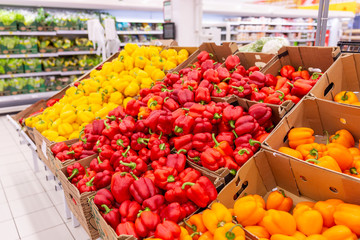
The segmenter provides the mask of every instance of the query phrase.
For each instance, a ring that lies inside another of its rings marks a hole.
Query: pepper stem
[[[351,174],[358,175],[359,175],[359,174],[356,168],[354,167],[353,167],[349,169]]]
[[[166,97],[164,100],[165,103],[169,98],[170,97]]]
[[[155,99],[154,101],[153,101],[149,104],[149,108],[154,107],[156,107],[158,103]]]
[[[175,181],[175,179],[173,175],[169,175],[167,178],[167,182],[170,183]]]
[[[75,151],[73,150],[71,151],[70,151],[66,153],[67,155],[74,154],[75,154]]]
[[[194,186],[195,184],[196,183],[189,182],[185,182],[182,186],[182,187],[180,188],[185,189],[186,186]]]
[[[124,153],[122,153],[122,155],[125,159],[126,158],[128,153],[130,149],[130,147],[129,145]]]
[[[217,147],[221,144],[216,140],[215,135],[216,134],[212,133],[212,138],[215,143],[215,147]]]
[[[106,121],[105,119],[104,124],[106,127],[107,130],[108,128],[109,130],[110,126]]]
[[[235,138],[238,138],[238,136],[236,132],[234,131],[236,130],[232,130],[233,135],[234,133]]]
[[[242,156],[244,153],[250,154],[250,152],[246,149],[242,149],[238,151],[238,154]]]
[[[149,141],[149,139],[143,138],[138,138],[137,141],[138,144],[142,144],[147,145]]]
[[[108,214],[111,210],[106,204],[102,204],[101,207],[105,209],[105,213],[103,214]]]
[[[163,151],[167,148],[166,147],[165,143],[163,143],[159,145],[159,149]]]
[[[230,240],[231,240],[235,239],[236,235],[232,232],[235,227],[242,227],[242,225],[240,224],[235,224],[234,226],[229,229],[230,230],[226,232],[225,237]]]
[[[311,162],[317,164],[318,164],[321,162],[315,159],[309,159],[305,161],[307,162]]]
[[[93,182],[95,178],[96,177],[92,177],[91,180],[86,183],[86,186],[90,187],[93,186]]]
[[[285,193],[284,190],[280,189],[278,191],[282,194],[284,198],[288,198],[287,197]]]
[[[137,218],[140,218],[142,212],[146,211],[150,211],[152,210],[148,207],[147,207],[143,210],[139,210],[138,215],[137,213]]]
[[[182,152],[186,153],[188,151],[184,149],[181,149],[177,151],[176,154],[180,154]]]
[[[285,95],[282,91],[279,90],[275,91],[281,94],[279,97],[280,100],[283,100]]]
[[[134,170],[136,168],[137,164],[135,162],[125,163],[127,162],[120,161],[120,165],[121,164],[128,167],[132,170]]]
[[[163,133],[164,132],[160,132],[159,138],[157,139],[161,140]]]
[[[235,128],[235,121],[233,120],[231,120],[228,122],[231,127],[234,128]]]
[[[98,162],[98,164],[99,164],[103,163],[100,159],[99,155],[97,158]]]
[[[233,88],[239,91],[239,92],[243,92],[244,91],[244,87],[242,86],[237,87],[235,86],[230,86]]]
[[[249,143],[252,147],[253,146],[256,144],[261,144],[261,142],[259,141],[257,141],[253,139],[249,139]]]
[[[327,130],[324,131],[324,132],[326,135],[326,144],[329,144],[329,134]],[[330,140],[331,140],[331,139],[330,138]]]
[[[225,81],[231,80],[231,77],[228,77],[224,79],[221,81],[227,82]]]
[[[125,148],[124,144],[123,146],[124,141],[122,139],[118,139],[116,142],[117,145],[122,147]]]
[[[77,168],[74,168],[72,171],[71,177],[70,175],[68,178],[70,180],[76,175],[80,172],[79,171]]]
[[[343,101],[347,101],[348,100],[348,96],[347,95],[348,91],[345,91],[344,95],[341,97],[342,102]]]
[[[183,128],[179,127],[176,125],[174,129],[175,132],[178,133],[182,133],[183,132]]]
[[[221,118],[223,116],[221,115],[223,114],[215,113],[213,117],[213,119],[215,119],[216,120]]]
[[[197,157],[192,158],[188,156],[188,158],[196,163],[200,161],[200,157],[196,156]]]
[[[229,173],[234,176],[236,175],[236,170],[235,169],[231,169]]]
[[[138,177],[134,174],[131,172],[130,171],[130,175],[136,180],[138,180]]]
[[[188,223],[187,223],[185,219],[183,221],[185,225],[191,229],[192,231],[196,232],[197,230],[197,229],[196,225],[191,225]]]
[[[289,82],[285,82],[292,87],[293,87],[295,86],[291,83]]]
[[[311,156],[315,156],[316,159],[318,159],[318,150],[314,148],[310,150],[309,153]]]
[[[112,121],[115,121],[116,120],[116,116],[114,115],[110,116],[106,116],[106,118]]]
[[[86,144],[87,143],[87,139],[85,137],[84,139],[80,136],[85,133],[84,132],[85,127],[83,127],[79,134],[79,140],[80,140],[84,143],[82,144]]]

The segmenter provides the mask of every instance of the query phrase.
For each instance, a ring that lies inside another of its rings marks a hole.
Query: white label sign
[[[47,154],[46,150],[47,146],[46,147],[46,142],[43,140],[42,142],[41,149],[46,159],[47,159]]]

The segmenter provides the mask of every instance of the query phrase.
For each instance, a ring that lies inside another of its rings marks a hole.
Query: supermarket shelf
[[[63,76],[76,75],[80,75],[85,73],[90,70],[84,70],[80,71],[78,70],[76,71],[72,71],[60,72],[60,75]]]
[[[229,32],[232,34],[245,33],[257,33],[261,32],[270,33],[314,33],[317,31],[315,30],[239,30],[237,31],[233,31]]]
[[[316,40],[314,39],[297,39],[299,40],[293,39],[289,39],[290,42],[312,42]]]
[[[120,43],[120,46],[124,46],[129,43],[131,43],[139,45],[139,46],[144,45],[150,45],[150,42],[126,42],[124,43]]]
[[[0,110],[0,114],[12,113],[19,112],[25,109],[30,106],[31,106],[30,104],[26,104],[24,105],[13,106],[1,107]]]
[[[35,31],[29,32],[17,31],[11,32],[13,31],[3,31],[5,32],[0,31],[0,36],[2,35],[6,35],[23,36],[52,36],[56,35],[56,32],[54,31]]]
[[[1,96],[0,99],[0,110],[5,110],[1,108],[3,108],[11,106],[13,107],[23,105],[35,103],[37,101],[42,99],[46,99],[56,94],[59,91],[50,91],[48,92],[44,92],[28,94],[24,94],[5,96]],[[14,111],[11,109],[7,109],[7,113],[8,112]]]
[[[60,30],[56,31],[56,34],[63,35],[83,35],[88,34],[88,31],[86,30]]]
[[[305,23],[287,22],[250,22],[244,21],[242,22],[229,22],[230,25],[282,25],[291,26],[315,26],[318,24],[316,23]]]
[[[138,23],[164,23],[164,21],[163,20],[147,19],[123,19],[117,18],[116,21],[119,22],[123,22]]]
[[[24,73],[12,74],[0,75],[0,79],[7,78],[22,77],[26,77],[43,76],[56,75],[60,75],[61,72],[59,71],[53,71],[51,72],[40,72],[28,73]]]
[[[249,40],[245,40],[247,41],[234,41],[239,44],[250,43],[256,40],[251,40],[253,41]]]
[[[134,35],[139,34],[150,34],[159,35],[163,34],[163,31],[117,31],[117,34],[130,34]]]
[[[63,52],[58,52],[57,55],[60,56],[76,55],[82,55],[91,54],[95,54],[95,51],[65,51]]]
[[[27,54],[12,54],[0,55],[0,59],[11,58],[27,58],[44,57],[54,57],[72,55],[82,55],[91,54],[95,54],[95,52],[93,51],[67,51],[67,52],[49,53],[45,53]]]

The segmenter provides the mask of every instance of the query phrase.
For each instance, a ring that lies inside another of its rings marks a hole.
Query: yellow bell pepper
[[[151,78],[147,77],[146,78],[142,78],[141,81],[141,86],[140,84],[141,89],[146,88],[150,88],[151,86],[154,82]]]
[[[47,129],[47,124],[44,120],[40,120],[34,124],[34,127],[41,133]]]
[[[89,104],[102,104],[103,102],[103,98],[101,94],[102,93],[90,93],[89,96]]]
[[[211,209],[207,209],[203,211],[202,217],[204,225],[205,225],[208,230],[209,231],[214,234],[215,230],[220,226],[224,226],[226,222],[227,223],[228,223],[232,221],[232,216],[230,212],[223,204],[219,203],[213,203],[211,207]]]
[[[115,60],[113,63],[114,67],[113,65],[113,68],[116,73],[119,73],[125,69],[124,63],[120,62],[122,61]]]
[[[124,93],[124,95],[127,96],[133,97],[137,95],[138,94],[140,89],[138,85],[139,84],[134,83],[136,82],[132,82],[125,88]]]
[[[124,99],[123,102],[123,107],[126,108],[127,103],[134,98],[128,97]]]
[[[122,104],[124,96],[119,92],[113,92],[115,93],[111,93],[109,100],[109,102],[111,102],[115,103],[119,105]]]
[[[336,102],[350,104],[354,103],[359,101],[357,97],[353,92],[349,91],[342,91],[335,95],[334,100]]]
[[[325,201],[320,201],[316,202],[313,208],[318,211],[319,211],[322,216],[323,220],[323,225],[328,228],[334,226],[335,224],[333,215],[335,211],[337,205],[338,205],[344,202],[343,201],[338,199],[329,199]]]
[[[34,126],[35,122],[34,121],[34,117],[29,117],[25,119],[25,125],[32,128]]]
[[[94,113],[101,109],[102,107],[102,105],[98,104],[89,104],[89,109],[88,110],[92,112],[93,113]]]
[[[67,110],[69,111],[65,111],[60,114],[60,117],[62,121],[62,123],[72,123],[76,121],[77,117],[77,116],[73,110]]]
[[[165,77],[165,73],[161,70],[159,69],[155,69],[151,74],[151,78],[155,81],[160,81]]]
[[[95,116],[93,112],[89,111],[82,111],[78,113],[78,118],[83,122],[87,123],[91,123],[95,118]]]
[[[68,140],[67,138],[62,136],[58,136],[55,140],[55,142],[62,142]]]
[[[44,130],[42,133],[43,136],[47,138],[47,139],[51,141],[55,141],[58,136],[59,136],[58,132],[57,132],[53,130]]]
[[[99,118],[104,119],[109,111],[111,111],[106,107],[104,107],[102,108],[95,113],[95,118]]]
[[[71,124],[67,123],[63,123],[59,125],[58,130],[59,135],[64,136],[71,134],[73,132],[73,128]]]
[[[69,139],[75,139],[79,137],[79,131],[75,131],[71,133],[69,137]]]
[[[125,70],[127,70],[128,71],[133,69],[134,67],[134,61],[133,57],[129,56],[128,56],[124,58],[124,64]]]
[[[59,126],[62,122],[61,118],[56,119],[53,123],[52,121],[51,127],[51,130],[58,131],[58,128]]]
[[[180,240],[192,240],[192,238],[189,234],[187,230],[183,227],[180,227],[181,231],[180,238]]]
[[[166,61],[166,63],[164,65],[163,70],[168,71],[176,67],[176,63],[175,63],[171,61]]]
[[[135,64],[135,68],[136,67],[143,69],[147,63],[147,61],[149,61],[146,57],[142,56],[137,56],[135,59],[134,66]]]
[[[147,64],[144,69],[145,73],[146,72],[150,77],[152,73],[156,68],[155,66],[148,64]]]
[[[229,222],[231,223],[226,223],[224,226],[217,228],[214,234],[214,239],[219,240],[226,240],[230,239],[237,240],[245,240],[245,233],[240,224],[236,224]]]
[[[263,198],[261,202],[260,196],[256,195],[248,195],[246,196],[241,198],[237,200],[236,201],[234,205],[234,213],[238,222],[244,226],[248,226],[255,225],[260,222],[263,218],[265,214],[265,209],[264,211],[265,204]]]

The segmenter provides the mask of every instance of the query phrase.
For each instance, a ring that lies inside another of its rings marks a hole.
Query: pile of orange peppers
[[[294,157],[337,172],[341,172],[356,177],[360,177],[360,150],[355,147],[355,140],[351,133],[345,129],[341,129],[334,134],[327,138],[327,144],[317,143],[315,141],[314,133],[313,129],[304,127],[302,128],[294,128],[288,133],[289,147],[282,147],[277,150],[281,152]]]
[[[360,206],[346,203],[337,199],[330,199],[325,201],[313,202],[301,202],[296,205],[291,214],[290,211],[293,206],[293,200],[289,197],[281,190],[277,190],[270,193],[266,202],[260,195],[247,195],[235,201],[233,209],[227,209],[222,203],[213,203],[211,207],[203,212],[192,216],[185,222],[185,228],[182,227],[182,232],[180,240],[185,240],[196,239],[203,240],[207,239],[226,240],[241,240],[245,239],[245,234],[242,227],[257,237],[262,240],[356,240],[360,234]]]

